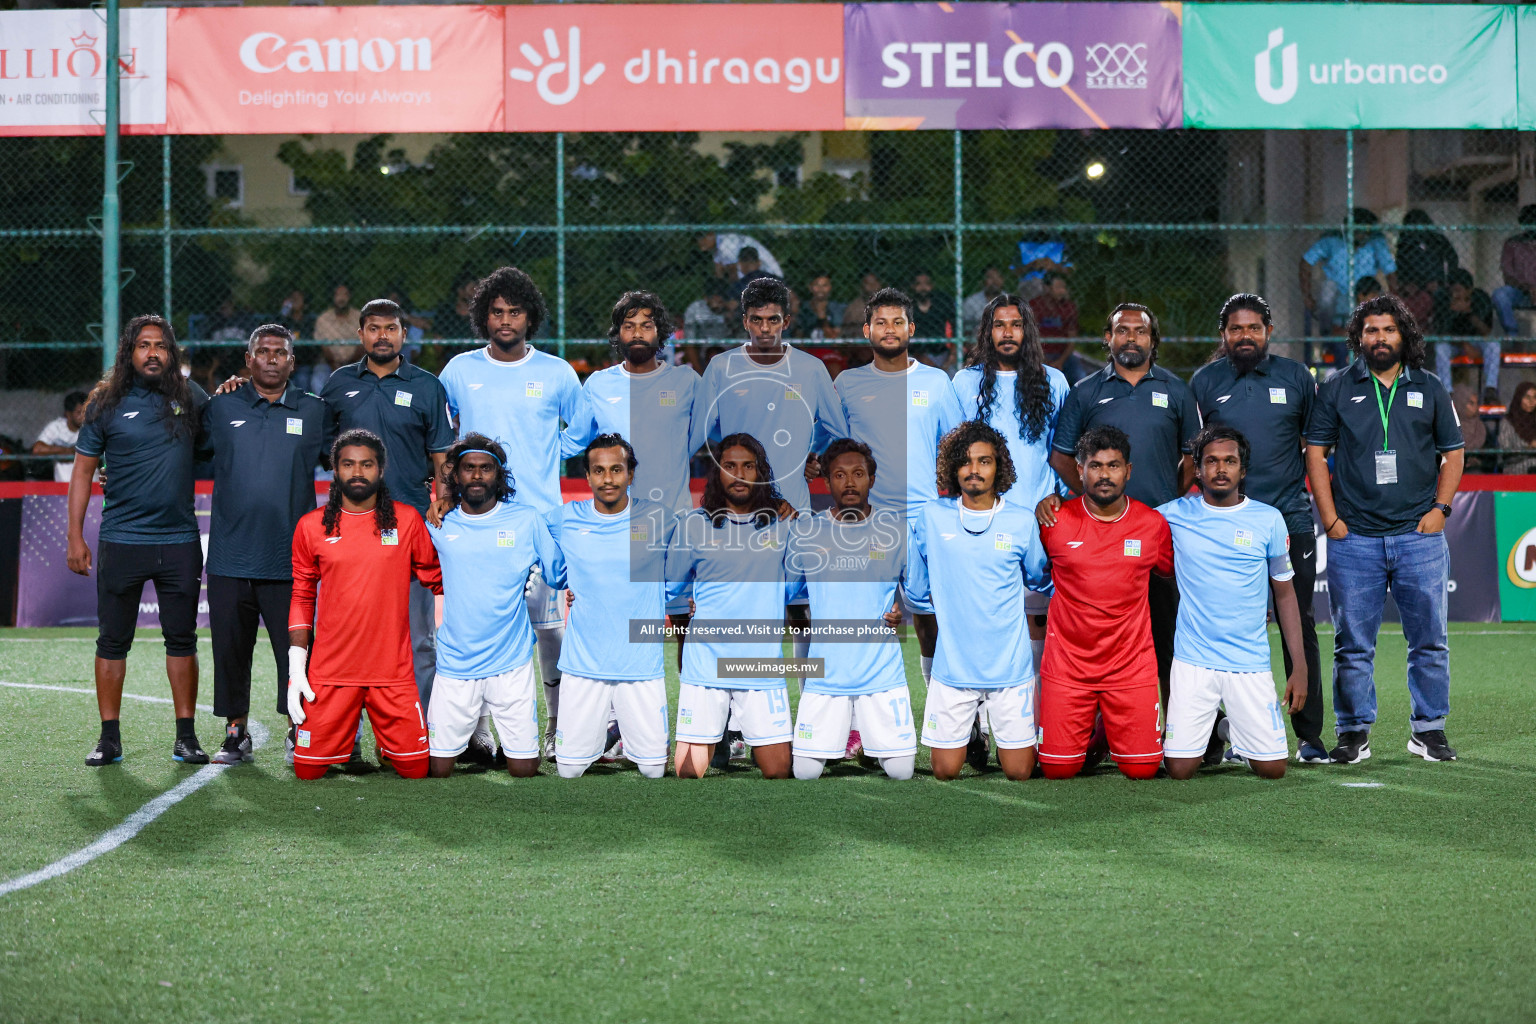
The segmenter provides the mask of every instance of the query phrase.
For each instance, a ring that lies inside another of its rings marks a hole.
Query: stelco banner
[[[1470,5],[1292,4],[1185,4],[1184,9],[1184,116],[1188,126],[1207,128],[1516,128],[1516,7]]]
[[[1168,128],[1181,126],[1180,32],[1175,3],[875,3],[845,7],[845,47],[848,77],[845,108],[850,127],[969,129],[1014,128]]]
[[[0,15],[0,135],[27,135],[31,136],[101,134],[105,101],[105,23],[93,10],[8,11]],[[118,65],[122,130],[126,133],[164,133],[166,113],[167,10],[138,9],[121,12]]]

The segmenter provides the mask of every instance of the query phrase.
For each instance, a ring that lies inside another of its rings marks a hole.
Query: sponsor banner
[[[843,16],[840,4],[796,4],[652,5],[517,5],[505,7],[505,129],[509,131],[744,131],[833,130],[843,128]]]
[[[0,11],[0,135],[52,135],[101,134],[105,103],[105,23],[95,10]],[[167,11],[163,9],[135,9],[121,12],[118,65],[122,130],[126,133],[163,133],[166,122]]]
[[[1432,4],[1191,4],[1184,4],[1184,110],[1186,125],[1202,128],[1510,128],[1516,127],[1516,9],[1511,6]]]
[[[1179,5],[1151,3],[871,3],[845,6],[845,49],[848,71],[845,108],[850,127],[892,127],[949,129],[1038,128],[1169,128],[1182,126]]]
[[[1498,584],[1504,621],[1536,621],[1536,492],[1500,492],[1495,495],[1497,532],[1496,548]]]
[[[1517,66],[1518,128],[1525,130],[1536,130],[1536,6],[1522,5],[1516,7],[1517,27]]]
[[[168,93],[170,130],[179,134],[343,133],[497,131],[502,124],[502,57],[501,8],[481,6],[187,8],[170,11],[169,34],[171,53]]]

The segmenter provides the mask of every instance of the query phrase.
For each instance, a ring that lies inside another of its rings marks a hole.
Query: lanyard
[[[1401,368],[1393,381],[1385,404],[1384,406],[1380,394],[1380,382],[1372,375],[1373,390],[1380,415],[1383,429],[1383,442],[1382,451],[1391,451],[1388,441],[1389,411],[1397,388],[1402,378]]]

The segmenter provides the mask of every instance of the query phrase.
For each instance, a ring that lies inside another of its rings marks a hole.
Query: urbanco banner
[[[101,134],[104,125],[106,24],[93,9],[0,12],[0,135],[39,136]],[[134,9],[120,13],[118,69],[123,133],[163,134],[166,120],[167,13],[164,9]]]
[[[835,130],[843,127],[843,10],[840,4],[519,5],[505,7],[505,128],[509,131],[760,131]]]
[[[264,133],[337,133],[499,131],[502,123],[502,8],[483,6],[385,6],[381,7],[311,7],[189,8],[170,11],[169,124],[175,134]]]
[[[1192,3],[1184,5],[1183,71],[1185,123],[1201,128],[1516,128],[1516,8],[1511,6],[1432,4]]]
[[[1143,3],[871,3],[845,6],[845,49],[848,74],[845,110],[850,127],[962,129],[1026,128],[1170,128],[1182,126],[1179,4]]]

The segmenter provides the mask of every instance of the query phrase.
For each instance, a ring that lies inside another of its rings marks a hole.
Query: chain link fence
[[[1278,349],[1326,371],[1343,359],[1342,324],[1360,279],[1403,295],[1453,362],[1452,379],[1485,406],[1488,447],[1498,448],[1498,406],[1536,369],[1525,297],[1502,292],[1504,243],[1521,232],[1520,142],[1515,132],[922,131],[712,135],[657,133],[311,137],[124,137],[122,315],[166,311],[192,352],[193,374],[207,387],[241,366],[243,340],[257,323],[286,322],[297,331],[307,381],[317,387],[330,366],[352,358],[351,346],[318,344],[344,315],[374,296],[393,296],[411,313],[409,358],[432,370],[475,343],[465,312],[471,282],[503,263],[525,268],[543,288],[551,313],[538,339],[586,372],[608,364],[607,312],[624,289],[654,289],[685,327],[675,344],[697,366],[742,333],[728,295],[743,244],[789,283],[797,300],[790,334],[838,370],[863,360],[860,297],[885,284],[919,293],[919,354],[953,371],[961,365],[979,306],[998,287],[1022,292],[1046,329],[1052,358],[1082,373],[1100,363],[1102,320],[1118,301],[1145,302],[1162,320],[1162,364],[1186,377],[1214,351],[1217,308],[1234,291],[1260,291],[1275,307]],[[0,385],[8,395],[0,429],[11,453],[28,446],[67,390],[88,385],[100,371],[100,240],[90,220],[100,211],[101,141],[90,138],[0,138]],[[1479,365],[1501,341],[1497,395],[1486,395]],[[1525,460],[1489,453],[1474,468],[1525,468]]]

